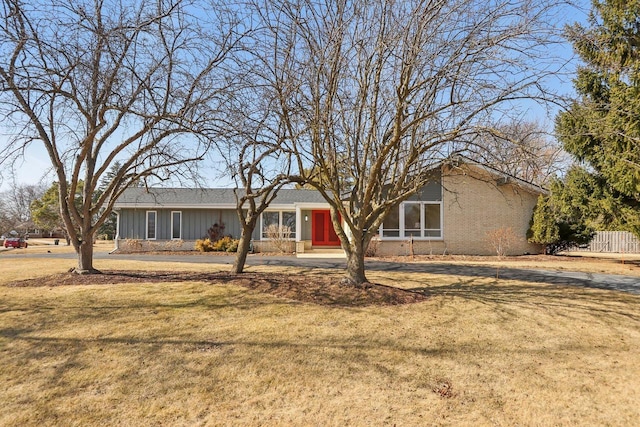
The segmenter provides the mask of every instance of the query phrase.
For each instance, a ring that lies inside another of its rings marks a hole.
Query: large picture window
[[[424,221],[423,232],[425,237],[442,238],[441,205],[439,202],[438,204],[423,204],[423,215]]]
[[[382,227],[382,231],[380,235],[384,238],[385,237],[396,238],[400,237],[400,228],[399,205],[390,211],[385,219]]]
[[[179,240],[182,238],[181,233],[182,228],[181,221],[182,213],[179,211],[172,211],[171,216],[171,227],[172,233],[171,238],[174,240]]]
[[[146,240],[156,240],[157,211],[146,211]]]
[[[389,212],[380,230],[380,235],[382,239],[403,239],[407,238],[422,239],[442,239],[441,202],[404,202]]]
[[[403,205],[404,209],[404,237],[422,237],[421,208],[423,204],[417,203],[406,203]]]
[[[295,239],[296,235],[296,215],[295,211],[268,211],[262,213],[261,232],[262,239],[271,239],[276,238],[283,239]]]

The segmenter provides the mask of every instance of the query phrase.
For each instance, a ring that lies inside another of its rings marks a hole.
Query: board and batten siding
[[[145,239],[145,232],[146,214],[147,210],[138,210],[124,209],[118,212],[119,216],[119,230],[118,228],[119,238],[126,239]]]
[[[201,239],[207,236],[207,231],[212,225],[223,223],[225,227],[223,235],[230,235],[234,238],[239,238],[241,233],[241,227],[235,210],[229,209],[187,209],[183,210],[177,209],[123,209],[119,211],[120,221],[119,235],[120,239],[146,239],[146,212],[151,211],[157,211],[157,240],[171,240],[171,212],[182,212],[182,240],[194,240]],[[259,238],[259,230],[255,229],[253,239]]]

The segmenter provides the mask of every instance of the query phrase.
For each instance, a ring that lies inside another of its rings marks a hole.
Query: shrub
[[[220,223],[216,223],[211,226],[207,231],[207,233],[208,237],[211,242],[216,242],[224,237],[224,233],[225,227],[224,223],[221,220]]]
[[[238,251],[239,239],[233,239],[231,243],[227,246],[226,252],[236,252]]]
[[[267,226],[265,230],[265,235],[269,240],[271,244],[277,251],[282,252],[290,252],[292,245],[292,238],[291,240],[292,232],[290,226],[280,226],[276,224],[272,224]]]
[[[127,239],[126,238],[124,246],[129,249],[127,250],[133,252],[137,251],[141,251],[143,247],[142,242],[141,240],[137,239]]]
[[[229,245],[232,239],[230,237],[226,236],[227,237],[223,237],[212,243],[213,250],[216,251],[226,251],[227,246]]]
[[[380,241],[378,237],[373,237],[370,241],[368,246],[365,251],[365,257],[375,257],[377,254]]]
[[[209,238],[204,238],[206,239],[200,239],[196,240],[195,246],[195,250],[202,252],[210,252],[214,250],[210,240]]]
[[[493,248],[496,252],[498,257],[502,257],[508,254],[508,252],[512,245],[517,242],[517,237],[512,228],[510,227],[503,227],[486,232],[486,238],[488,242]]]
[[[547,254],[553,254],[570,249],[581,244],[585,244],[589,242],[593,236],[593,230],[582,219],[566,215],[562,211],[559,207],[554,205],[553,201],[548,197],[540,196],[536,205],[527,235],[529,242],[545,245]]]
[[[226,236],[214,242],[213,242],[208,238],[196,240],[195,246],[195,250],[202,252],[210,252],[214,251],[219,252],[237,252],[239,241],[238,239],[234,239],[230,236]]]

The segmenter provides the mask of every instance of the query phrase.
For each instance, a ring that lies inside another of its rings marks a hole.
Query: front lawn
[[[148,281],[19,287],[6,286],[7,282],[59,273],[68,268],[59,261],[11,258],[0,284],[0,425],[399,425],[634,425],[640,417],[640,295],[485,278],[401,273],[369,274],[370,279],[380,283],[425,291],[427,300],[401,304],[350,305],[330,298],[316,302],[300,293],[275,293],[280,286],[256,287],[218,274],[218,279],[207,279],[207,274],[228,267],[197,264],[162,264],[104,261],[95,263],[98,269],[185,271],[197,273],[180,281]],[[323,278],[339,277],[339,272],[251,267],[250,272],[275,274],[292,289]]]

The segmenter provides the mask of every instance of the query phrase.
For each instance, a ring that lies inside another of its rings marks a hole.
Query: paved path
[[[640,295],[640,277],[619,275],[533,269],[499,268],[499,275],[500,279],[510,279],[528,282],[533,282],[623,291]],[[406,263],[381,261],[367,261],[366,267],[370,271],[396,271],[477,277],[496,277],[496,267],[452,264],[440,262]],[[95,259],[110,259],[135,260],[147,262],[180,262],[231,265],[234,260],[234,255],[220,255],[212,256],[190,255],[112,254],[97,251],[94,255]],[[248,266],[256,265],[295,266],[311,268],[345,269],[346,260],[326,258],[318,259],[308,259],[285,255],[279,256],[250,255],[247,262]],[[19,256],[30,258],[46,258],[75,259],[76,255],[72,253],[29,254],[25,252]],[[9,260],[8,256],[1,256],[0,264]]]

